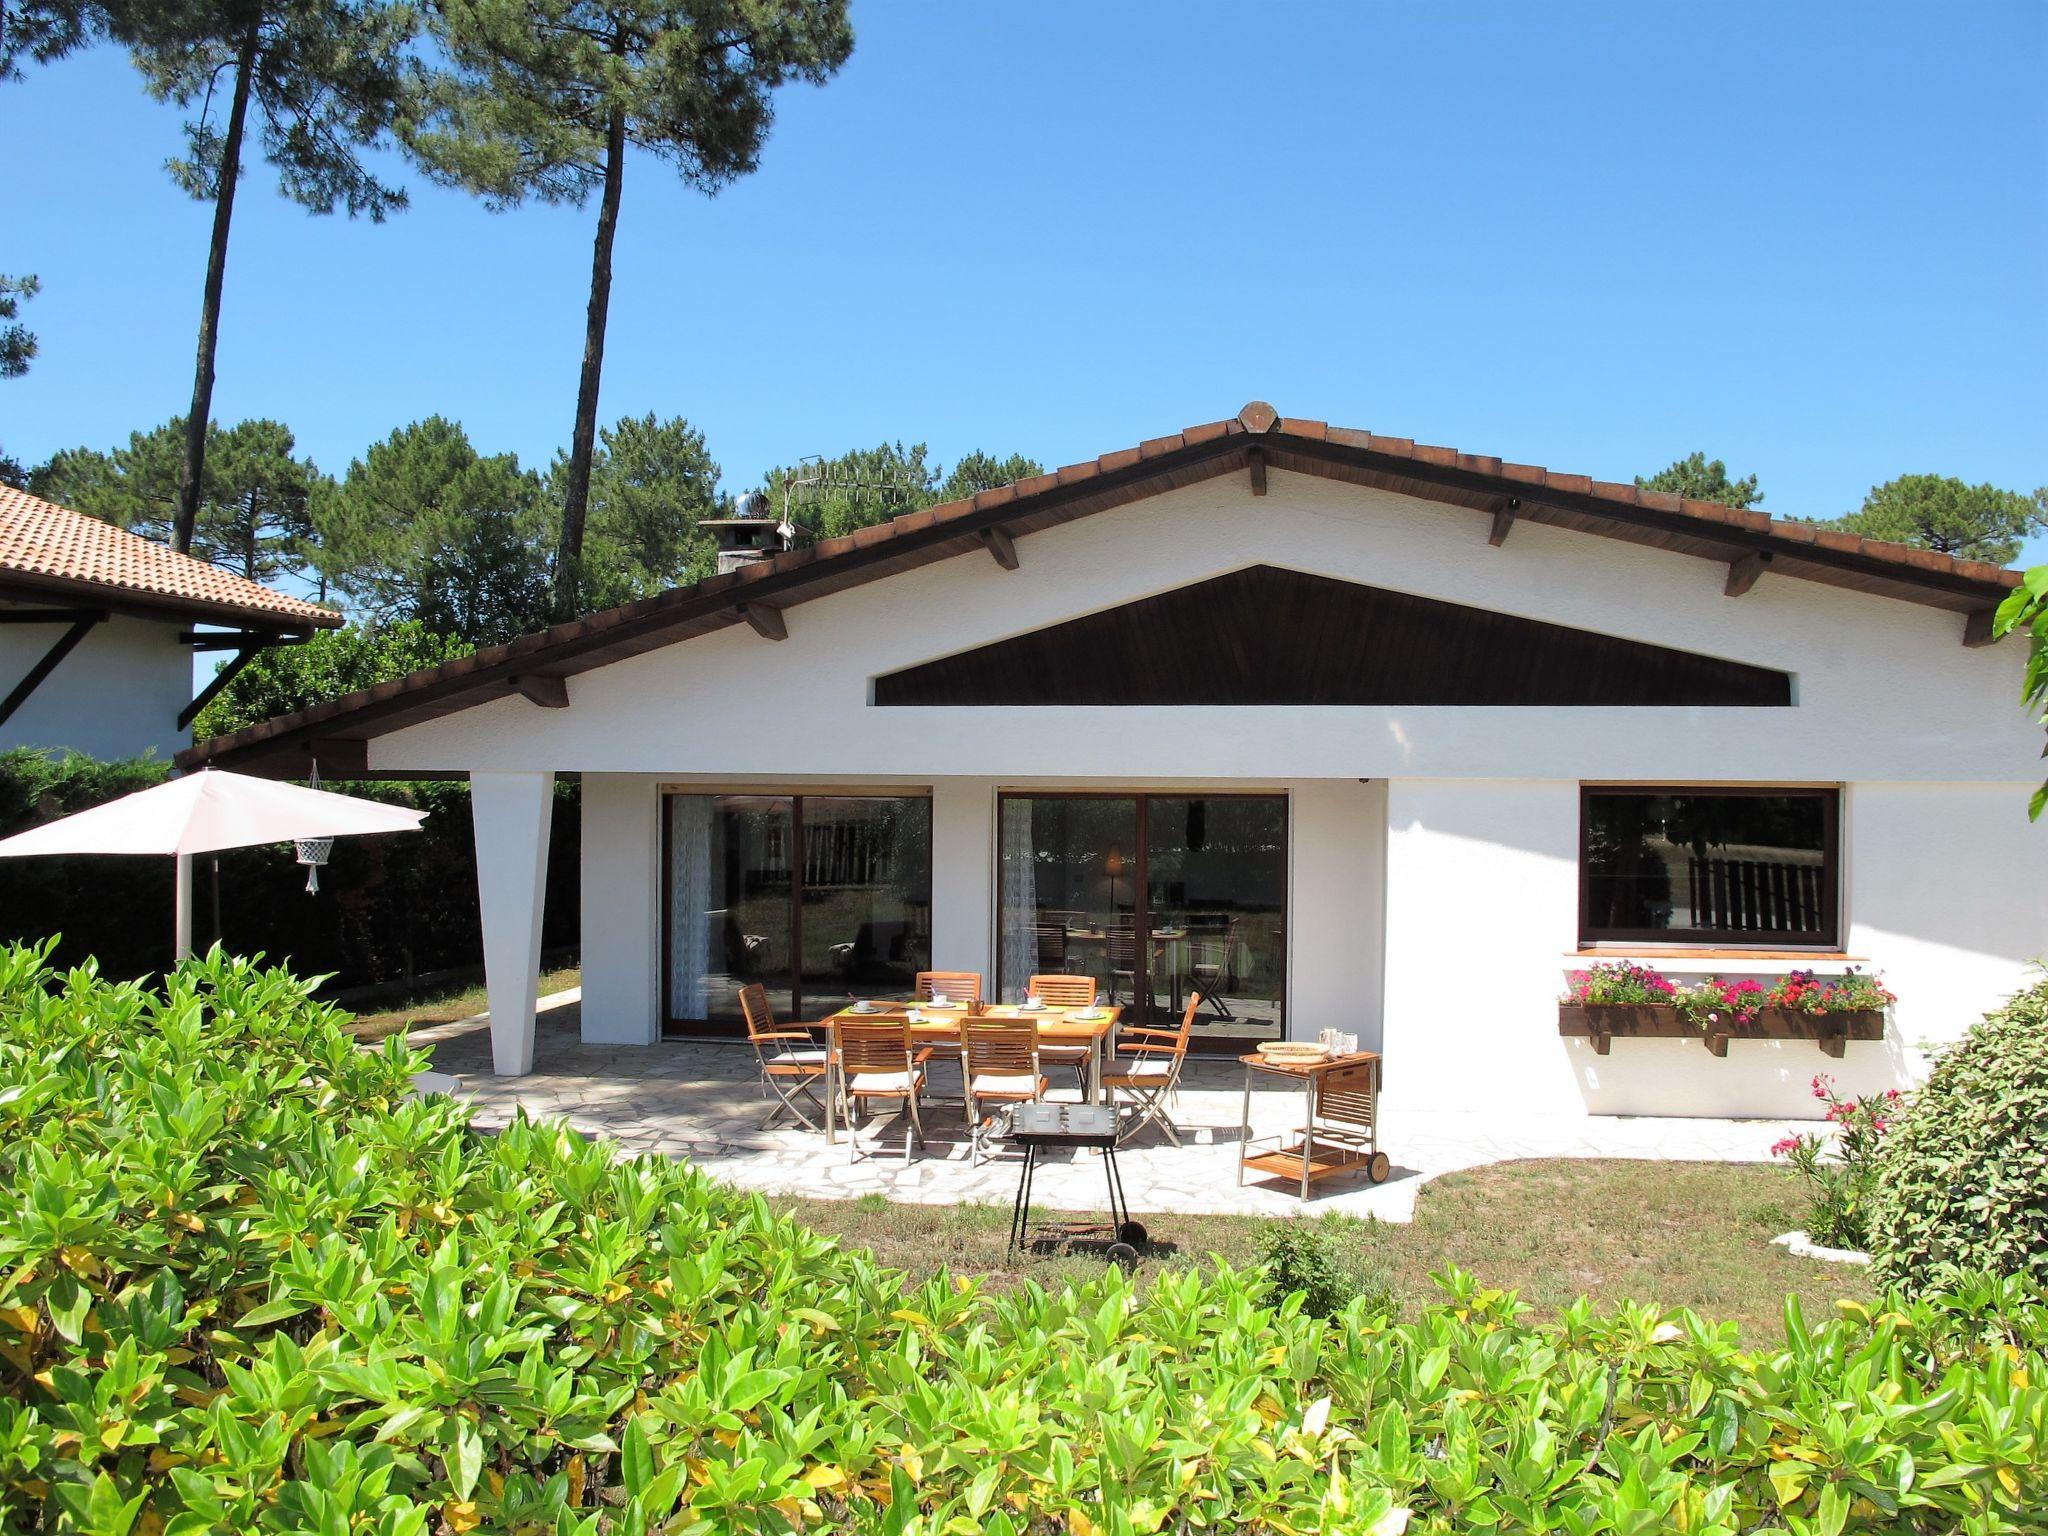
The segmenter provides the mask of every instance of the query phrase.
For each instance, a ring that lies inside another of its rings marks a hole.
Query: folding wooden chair
[[[834,1020],[832,1058],[840,1100],[849,1106],[848,1132],[854,1161],[860,1156],[857,1118],[864,1104],[876,1099],[901,1101],[908,1116],[904,1154],[907,1165],[913,1145],[924,1145],[919,1101],[926,1081],[925,1066],[931,1055],[930,1049],[915,1046],[907,1017],[876,1021]]]
[[[1049,1006],[1059,1008],[1089,1008],[1095,1006],[1098,982],[1092,976],[1058,973],[1033,975],[1028,979],[1027,992]],[[1089,1060],[1095,1047],[1091,1045],[1040,1044],[1039,1052],[1041,1063],[1048,1066],[1071,1066],[1085,1090]]]
[[[1173,1146],[1181,1146],[1178,1129],[1166,1115],[1166,1101],[1175,1093],[1187,1053],[1190,1031],[1203,995],[1197,992],[1189,994],[1178,1029],[1171,1031],[1129,1026],[1118,1031],[1117,1054],[1106,1066],[1101,1080],[1115,1104],[1120,1094],[1133,1111],[1133,1117],[1119,1131],[1119,1145],[1150,1123],[1156,1123]]]
[[[740,989],[738,999],[751,1044],[759,1063],[763,1091],[776,1101],[758,1128],[769,1129],[786,1111],[811,1130],[822,1129],[813,1112],[822,1119],[824,1106],[818,1095],[827,1082],[827,1053],[807,1031],[778,1029],[763,985],[751,982]],[[798,1102],[800,1098],[809,1102],[811,1114]]]
[[[962,1029],[962,1052],[966,1115],[971,1134],[970,1162],[980,1161],[988,1105],[1038,1101],[1046,1091],[1047,1079],[1041,1074],[1036,1022],[1029,1019],[985,1018],[970,1019]]]

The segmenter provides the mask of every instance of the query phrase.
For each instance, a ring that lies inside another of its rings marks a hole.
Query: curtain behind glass
[[[706,1018],[706,977],[711,965],[709,912],[713,904],[711,889],[712,875],[710,852],[713,798],[705,795],[668,795],[670,822],[670,928],[671,936],[669,1017],[683,1019]]]
[[[1037,918],[1036,857],[1031,800],[1013,797],[1000,800],[1000,864],[999,873],[1001,928],[999,939],[999,984],[1002,1001],[1020,1001],[1024,995],[1026,984],[1036,965],[1036,926]]]

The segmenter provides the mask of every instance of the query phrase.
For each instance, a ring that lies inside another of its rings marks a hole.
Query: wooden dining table
[[[874,1023],[909,1021],[912,1045],[960,1049],[965,1026],[971,1019],[1030,1020],[1037,1022],[1039,1039],[1043,1044],[1087,1047],[1088,1067],[1084,1103],[1101,1103],[1103,1061],[1122,1015],[1121,1006],[1101,1004],[1092,1009],[1045,1007],[1027,1010],[1020,1004],[983,1004],[970,1007],[937,1007],[929,1002],[899,999],[874,999],[869,1010],[857,1010],[850,1004],[820,1022],[829,1031],[841,1020]],[[828,1083],[826,1118],[828,1141],[834,1139],[834,1093]]]

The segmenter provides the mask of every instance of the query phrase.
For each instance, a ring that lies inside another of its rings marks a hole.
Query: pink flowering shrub
[[[1852,968],[1841,976],[1821,977],[1811,970],[1790,972],[1770,990],[1766,1000],[1770,1006],[1792,1009],[1811,1014],[1883,1010],[1897,999],[1875,979]]]
[[[1897,1089],[1852,1100],[1840,1096],[1832,1078],[1823,1073],[1812,1080],[1812,1095],[1828,1105],[1825,1119],[1836,1128],[1833,1137],[1812,1133],[1790,1134],[1773,1145],[1772,1155],[1786,1160],[1804,1179],[1812,1204],[1805,1231],[1814,1242],[1831,1247],[1868,1250],[1871,1235],[1868,1212],[1869,1198],[1875,1189],[1877,1159],[1882,1139],[1901,1109],[1901,1095]]]
[[[1680,1011],[1690,1024],[1703,1029],[1731,1024],[1748,1025],[1768,1001],[1769,995],[1764,986],[1753,980],[1726,981],[1711,977],[1695,985],[1678,989],[1674,999]]]
[[[1678,988],[1656,970],[1628,961],[1595,964],[1588,969],[1569,973],[1567,1002],[1585,1005],[1625,1005],[1673,1003]]]

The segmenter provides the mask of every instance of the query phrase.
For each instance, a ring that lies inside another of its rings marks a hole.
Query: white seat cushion
[[[1087,1046],[1040,1044],[1039,1051],[1041,1060],[1068,1062],[1085,1060],[1091,1053],[1092,1048]]]
[[[969,1090],[978,1097],[1002,1094],[1028,1094],[1036,1092],[1042,1080],[1027,1073],[1006,1074],[1000,1073],[980,1073],[972,1077]]]
[[[861,1071],[848,1074],[846,1087],[849,1094],[878,1093],[904,1093],[923,1082],[923,1073],[902,1072]]]
[[[828,1052],[823,1048],[797,1049],[780,1051],[768,1058],[772,1064],[796,1064],[810,1066],[821,1066],[825,1064]]]
[[[1164,1078],[1173,1071],[1174,1059],[1166,1056],[1147,1056],[1125,1057],[1120,1056],[1113,1058],[1105,1065],[1104,1077],[1149,1078]]]

